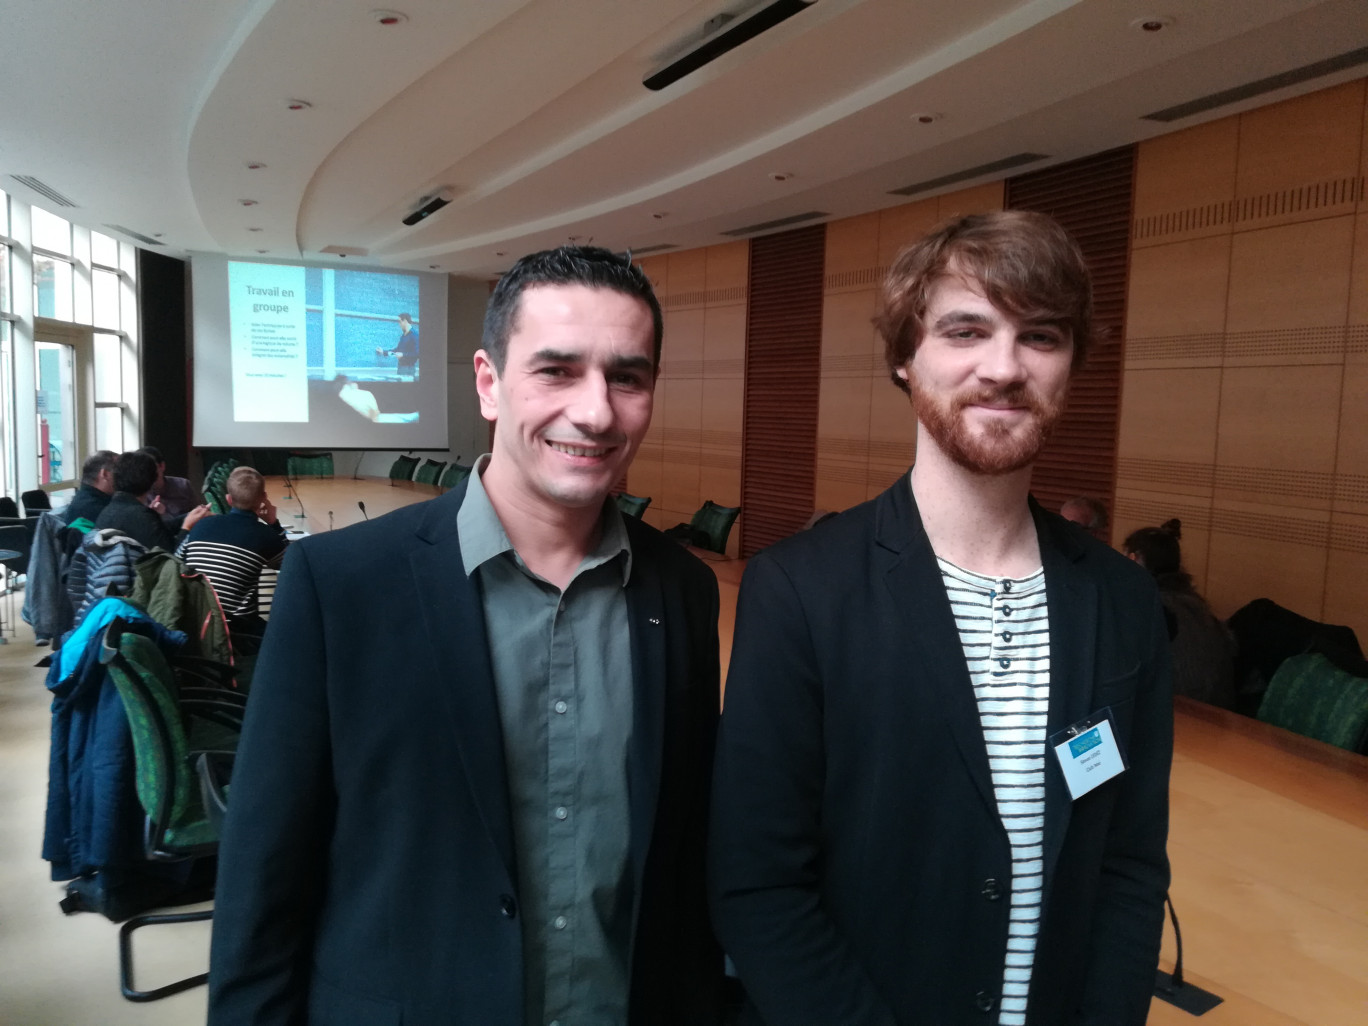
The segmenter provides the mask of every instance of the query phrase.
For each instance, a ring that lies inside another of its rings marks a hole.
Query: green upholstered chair
[[[393,463],[388,474],[392,486],[397,481],[411,481],[420,462],[418,457],[407,455],[400,455]]]
[[[144,813],[144,853],[151,862],[172,862],[212,855],[218,850],[218,828],[206,810],[205,789],[216,792],[216,801],[221,805],[226,795],[224,760],[230,760],[241,728],[245,699],[221,688],[178,688],[172,668],[153,640],[132,631],[117,617],[106,628],[99,653],[121,697],[129,723],[135,757],[135,789]],[[129,1001],[153,1001],[204,983],[207,972],[151,990],[138,990],[133,984],[133,932],[145,926],[210,920],[213,910],[182,913],[156,913],[133,916],[119,930],[121,991]],[[201,753],[219,752],[218,775],[212,780],[202,779],[198,764]]]
[[[437,486],[440,476],[447,465],[445,461],[437,461],[427,458],[415,472],[413,478],[413,482]]]
[[[1280,664],[1269,684],[1258,710],[1258,719],[1351,751],[1363,752],[1368,741],[1368,680],[1341,669],[1320,653],[1308,653],[1288,657]]]
[[[315,452],[313,453],[291,453],[287,459],[287,475],[292,478],[307,477],[334,477],[334,461],[332,452]]]
[[[201,491],[207,503],[215,514],[221,515],[227,513],[229,508],[226,498],[226,480],[233,469],[240,465],[236,459],[229,457],[215,462],[206,473]]]
[[[640,520],[653,499],[649,497],[637,497],[624,492],[616,495],[615,500],[618,507],[623,514]]]
[[[439,487],[445,490],[452,488],[461,483],[472,471],[472,467],[452,462],[440,476]]]
[[[689,524],[679,524],[665,532],[670,537],[700,549],[724,555],[730,530],[741,511],[741,507],[723,507],[707,499],[703,505],[693,516]]]

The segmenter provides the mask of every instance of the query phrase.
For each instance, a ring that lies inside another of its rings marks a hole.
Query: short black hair
[[[138,496],[145,495],[155,483],[157,478],[157,463],[148,453],[139,451],[121,453],[114,462],[113,473],[115,490]]]
[[[602,247],[584,246],[564,246],[523,256],[498,281],[489,300],[484,323],[482,346],[489,355],[496,369],[502,372],[506,359],[508,340],[514,332],[522,293],[532,287],[578,285],[617,292],[640,299],[650,308],[653,325],[653,367],[659,368],[663,331],[663,320],[660,305],[650,281],[640,267],[632,263],[630,253],[619,254]]]
[[[150,455],[159,464],[164,463],[164,457],[160,450],[154,446],[146,445],[141,447],[135,451]]]
[[[112,469],[117,458],[118,454],[110,450],[100,450],[87,458],[82,467],[81,484],[94,486],[101,472]]]
[[[397,315],[398,319],[408,322],[411,325],[413,321],[412,315],[406,312],[402,312]]]

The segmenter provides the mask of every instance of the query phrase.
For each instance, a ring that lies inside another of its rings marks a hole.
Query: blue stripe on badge
[[[1072,757],[1077,758],[1101,744],[1100,730],[1095,726],[1086,733],[1072,739],[1068,743]]]

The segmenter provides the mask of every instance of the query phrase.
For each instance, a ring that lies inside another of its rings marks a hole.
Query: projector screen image
[[[446,403],[446,279],[439,275],[233,260],[202,253],[193,257],[195,384],[194,444],[198,446],[316,448],[446,448]]]

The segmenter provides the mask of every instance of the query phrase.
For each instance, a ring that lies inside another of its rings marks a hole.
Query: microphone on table
[[[359,500],[358,499],[357,505],[359,509],[367,521],[369,519],[364,502]]]
[[[333,511],[329,510],[328,512],[329,524],[329,531],[333,530]]]

